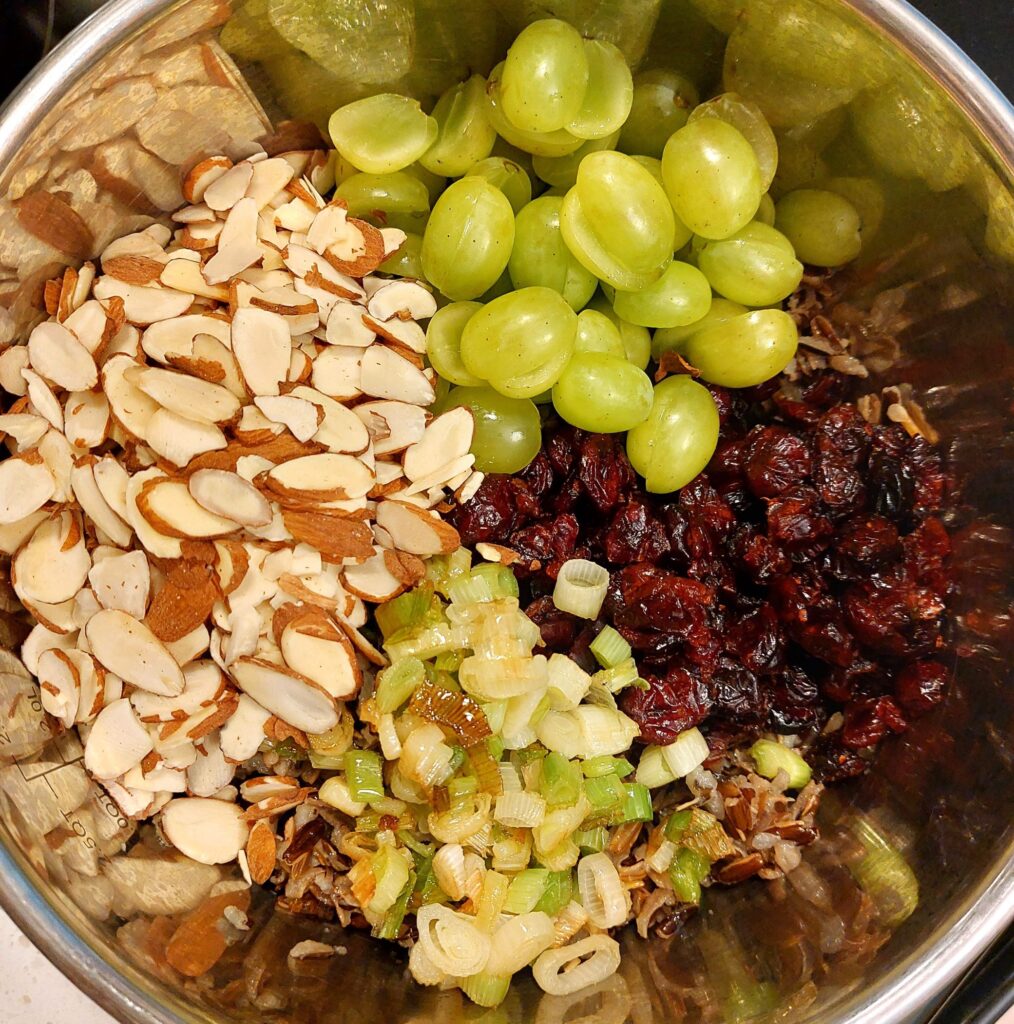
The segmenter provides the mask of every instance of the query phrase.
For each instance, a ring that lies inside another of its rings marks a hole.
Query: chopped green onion
[[[492,601],[494,597],[488,576],[474,572],[458,576],[447,585],[447,594],[454,605],[469,605]]]
[[[613,627],[606,625],[589,645],[589,650],[603,668],[608,669],[618,665],[631,657],[631,646]]]
[[[602,607],[609,581],[609,572],[605,568],[585,559],[572,559],[565,562],[559,571],[552,599],[555,606],[560,610],[585,619],[593,620],[597,618]]]
[[[309,759],[311,766],[319,770],[342,770],[344,767],[344,755],[335,756],[320,754],[311,750],[309,753]]]
[[[533,828],[541,824],[545,817],[546,809],[546,800],[535,792],[517,791],[506,791],[496,798],[494,820],[509,827]]]
[[[491,563],[481,563],[472,569],[472,577],[484,577],[487,581],[493,600],[498,600],[504,598],[518,598],[520,592],[517,580],[513,572],[509,567]]]
[[[710,872],[710,863],[700,854],[688,848],[682,848],[677,852],[669,869],[669,875],[675,894],[682,903],[699,904],[701,897],[701,883]]]
[[[665,833],[666,837],[675,843],[693,849],[713,862],[736,853],[734,845],[715,817],[698,807],[676,812],[666,822]]]
[[[585,781],[585,794],[592,808],[593,817],[614,809],[624,800],[626,795],[623,783],[614,773],[608,775],[591,778]]]
[[[385,647],[393,662],[410,657],[417,657],[424,660],[436,657],[441,653],[457,649],[452,627],[448,622],[442,620],[431,624],[400,630],[385,641]]]
[[[580,857],[580,849],[574,841],[572,836],[568,835],[553,848],[540,850],[537,855],[538,862],[544,867],[553,872],[568,870],[576,865]]]
[[[605,849],[609,841],[609,832],[603,825],[591,829],[578,831],[574,837],[575,842],[583,852],[600,852]]]
[[[476,1005],[487,1008],[497,1007],[506,997],[511,981],[511,976],[497,976],[482,972],[462,979],[460,984],[462,992]]]
[[[709,755],[710,751],[707,741],[697,728],[691,728],[680,733],[674,742],[661,748],[669,769],[676,778],[684,778],[703,764]]]
[[[533,910],[545,891],[550,873],[546,868],[528,868],[517,874],[510,884],[503,910],[508,913],[515,914],[527,913]]]
[[[665,758],[663,748],[655,745],[649,745],[641,753],[635,777],[637,781],[651,788],[659,788],[675,781],[675,777],[672,773]]]
[[[344,754],[344,767],[350,795],[354,801],[367,803],[384,797],[383,774],[383,763],[381,755],[374,751],[351,749]]]
[[[396,832],[396,837],[399,842],[423,860],[431,858],[436,850],[435,844],[422,841],[415,837],[410,830],[403,829]]]
[[[558,752],[550,752],[543,761],[540,785],[540,791],[550,806],[566,806],[574,804],[580,795],[582,784],[581,771],[576,763],[570,761]]]
[[[375,618],[385,640],[404,630],[420,624],[433,609],[439,607],[439,602],[435,597],[432,584],[424,584],[385,603],[378,605],[375,610]]]
[[[393,713],[409,700],[417,688],[424,681],[425,671],[422,662],[416,658],[406,658],[381,671],[378,676],[375,698],[377,709],[380,714]]]
[[[363,833],[375,833],[379,831],[381,814],[372,810],[368,810],[356,817],[356,824],[355,831]]]
[[[780,771],[784,771],[788,777],[787,789],[800,789],[810,782],[812,775],[810,767],[796,751],[775,741],[761,739],[756,741],[750,749],[750,753],[756,764],[758,774],[769,779],[774,779]]]
[[[463,546],[448,555],[439,555],[426,560],[427,578],[431,586],[447,597],[448,585],[458,577],[469,572],[471,565],[471,551]],[[387,604],[378,606],[378,611],[392,603],[387,601]]]
[[[447,783],[448,792],[452,801],[479,792],[478,780],[473,776],[466,776],[453,778]]]
[[[449,897],[440,887],[432,868],[432,857],[419,865],[416,882],[414,888],[414,895],[418,898],[412,901],[413,906],[418,906],[435,903],[445,903],[449,901]]]
[[[452,754],[449,766],[451,772],[455,772],[463,766],[466,760],[465,749],[458,744],[452,744],[451,747]]]
[[[573,871],[568,870],[554,871],[549,874],[543,894],[533,909],[551,915],[555,915],[567,905],[573,897],[574,885]]]
[[[548,663],[548,692],[552,709],[561,711],[570,710],[577,707],[585,696],[591,683],[591,676],[566,655],[555,653],[550,656]]]
[[[463,651],[458,650],[442,652],[435,657],[434,664],[434,668],[440,672],[447,673],[453,673],[457,672],[464,657]],[[442,685],[450,685],[450,680],[443,678],[441,681]]]
[[[367,908],[375,914],[385,914],[396,902],[400,893],[405,889],[409,880],[410,869],[405,857],[392,845],[382,844],[372,859],[371,864],[376,886]]]
[[[603,685],[607,691],[613,694],[620,692],[624,688],[633,684],[639,679],[639,673],[633,658],[628,657],[611,667],[603,669],[593,675],[593,680]]]
[[[331,776],[321,786],[317,797],[324,803],[335,808],[352,817],[356,817],[364,812],[366,808],[365,803],[353,800],[345,779],[340,776]],[[344,767],[344,758],[342,758],[342,767]]]
[[[492,866],[495,871],[517,872],[526,868],[530,862],[532,850],[532,834],[530,830],[517,828],[508,828],[495,824],[492,835]]]
[[[911,915],[919,904],[919,883],[913,871],[897,848],[865,818],[858,818],[851,829],[867,853],[860,860],[847,864],[851,873],[876,906],[880,920],[889,928],[895,928]]]
[[[381,923],[372,930],[374,937],[382,939],[395,940],[399,935],[407,910],[409,901],[414,893],[417,875],[410,871],[407,882],[395,902],[386,913]]]
[[[622,784],[625,794],[621,803],[621,821],[651,821],[653,816],[652,798],[648,787],[636,782]]]
[[[591,778],[614,774],[620,778],[626,778],[634,769],[632,764],[627,759],[608,756],[598,756],[581,761],[581,769],[586,777]]]
[[[499,761],[505,751],[505,747],[502,740],[499,736],[495,735],[490,737],[486,740],[488,751],[495,761]],[[491,729],[493,727],[491,722]]]

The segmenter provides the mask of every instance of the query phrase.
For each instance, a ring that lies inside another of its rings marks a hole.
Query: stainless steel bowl
[[[877,174],[886,184],[890,214],[843,295],[856,330],[886,354],[871,384],[911,382],[942,438],[961,488],[956,530],[955,681],[946,706],[885,746],[870,776],[838,789],[822,810],[823,841],[789,882],[712,893],[709,910],[667,943],[628,942],[622,973],[578,1006],[522,988],[487,1019],[554,1021],[580,1013],[598,1021],[820,1021],[824,1024],[898,1024],[919,1019],[1014,917],[1014,693],[1010,588],[1014,502],[1010,407],[1014,234],[1014,110],[958,49],[901,0],[693,0],[735,39],[725,71],[778,125],[787,159],[782,186],[820,174]],[[473,63],[481,66],[510,30],[546,9],[620,41],[631,59],[656,64],[697,55],[703,76],[720,56],[724,39],[684,0],[480,0],[364,3],[363,32],[415,7],[415,39],[386,37],[358,66],[338,47],[330,74],[282,43],[262,15],[264,0],[116,0],[97,13],[47,58],[0,113],[0,342],[16,342],[39,314],[42,286],[63,264],[89,258],[115,236],[156,219],[179,202],[179,173],[207,150],[243,154],[283,116],[321,117],[346,97],[379,88],[385,75],[425,93]],[[161,957],[168,914],[194,904],[121,879],[137,864],[119,853],[134,828],[84,776],[76,739],[51,736],[29,682],[10,657],[0,662],[0,902],[47,957],[117,1018],[139,1024],[252,1019],[297,1024],[488,1017],[463,1008],[458,994],[413,989],[397,956],[316,922],[273,915],[267,900],[256,907],[254,932],[238,938],[210,975],[194,981],[172,971]],[[897,887],[918,878],[918,905],[906,921],[879,887],[864,895],[853,871],[877,845]],[[321,933],[348,946],[348,954],[320,964],[287,964],[286,952],[298,938]],[[8,588],[0,588],[0,647],[15,648],[22,631]],[[862,105],[874,105],[883,135],[862,140]],[[222,39],[236,59],[217,40],[234,7],[244,9]],[[773,30],[743,39],[757,19]],[[780,35],[797,44],[781,50],[766,44]]]

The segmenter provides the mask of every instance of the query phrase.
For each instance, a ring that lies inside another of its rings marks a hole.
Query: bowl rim
[[[937,922],[928,947],[916,963],[901,963],[877,982],[851,1010],[850,1024],[902,1024],[927,1013],[1014,919],[1014,837],[994,875],[965,897],[944,920]],[[0,877],[8,883],[0,887],[0,906],[39,951],[81,990],[123,1024],[188,1024],[110,964],[74,930],[54,903],[32,883],[26,864],[0,841]],[[1014,178],[1014,107],[995,84],[955,42],[905,0],[838,0],[909,56],[942,87]],[[100,59],[155,17],[171,9],[181,0],[112,0],[90,16],[48,53],[0,108],[0,177],[38,124],[37,112],[48,110]]]

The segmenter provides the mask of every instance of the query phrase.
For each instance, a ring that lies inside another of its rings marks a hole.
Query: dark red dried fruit
[[[620,565],[643,561],[656,562],[669,552],[670,546],[664,526],[652,508],[644,502],[635,499],[626,502],[616,512],[602,539],[602,546],[607,562]]]
[[[907,665],[899,674],[895,683],[895,691],[897,699],[904,711],[911,717],[918,717],[929,712],[943,700],[950,675],[949,670],[942,663],[932,660],[920,660]]]
[[[830,519],[822,514],[820,500],[816,492],[809,488],[799,487],[781,497],[769,501],[767,510],[768,532],[772,540],[790,552],[812,554],[819,550],[831,536],[833,529]]]
[[[907,724],[899,706],[891,697],[882,697],[859,700],[847,706],[845,710],[845,721],[841,730],[841,742],[847,747],[856,750],[874,746],[890,731],[897,733],[903,732],[907,728]]]
[[[630,688],[623,691],[622,708],[639,726],[641,738],[647,742],[664,745],[673,742],[680,733],[701,723],[711,705],[707,688],[700,678],[683,668],[673,667],[663,678],[647,676],[648,689]]]
[[[598,511],[607,512],[613,509],[635,489],[636,476],[622,445],[615,435],[594,434],[585,437],[580,446],[577,473],[584,492]]]
[[[747,455],[744,468],[752,492],[759,497],[775,497],[804,482],[811,472],[811,457],[808,444],[795,434],[781,427],[755,428],[747,438]]]

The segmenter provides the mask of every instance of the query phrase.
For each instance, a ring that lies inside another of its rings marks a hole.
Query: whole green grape
[[[775,203],[769,193],[765,193],[761,198],[755,218],[756,221],[770,226],[774,226],[775,220]]]
[[[484,178],[505,194],[515,215],[532,199],[532,186],[530,177],[521,165],[512,160],[497,156],[491,156],[477,162],[466,172],[466,176],[476,176]]]
[[[430,211],[430,198],[426,186],[414,176],[404,171],[385,174],[357,173],[347,178],[336,187],[335,198],[345,201],[350,215],[375,223],[417,233],[423,230]]]
[[[509,144],[527,153],[548,156],[562,156],[572,152],[580,146],[584,141],[562,128],[555,131],[526,131],[516,126],[505,114],[502,102],[502,83],[501,78],[505,64],[502,62],[490,71],[486,90],[487,116],[499,136]]]
[[[858,256],[862,246],[860,217],[854,205],[846,198],[832,191],[813,189],[802,189],[786,194],[778,203],[776,209],[776,227],[788,237],[799,256],[804,262],[820,266],[833,267],[844,265]]]
[[[604,293],[595,294],[586,309],[595,311],[605,316],[618,329],[626,357],[631,363],[641,369],[646,369],[651,356],[651,335],[648,329],[631,323],[619,317]]]
[[[563,128],[579,114],[589,78],[588,60],[581,35],[574,27],[558,19],[544,19],[532,23],[521,31],[508,50],[502,75],[502,94],[504,114],[519,129],[530,132],[552,132]]]
[[[664,181],[662,175],[662,164],[660,159],[633,154],[632,159],[649,171],[664,190]],[[683,248],[693,237],[693,233],[673,211],[675,227],[673,245],[676,252]]]
[[[506,268],[514,238],[514,215],[509,202],[502,192],[482,177],[465,177],[450,185],[435,204],[423,237],[422,260],[427,279],[447,297],[455,301],[478,298],[493,284]]]
[[[623,53],[612,43],[596,39],[584,39],[584,45],[588,66],[588,79],[580,110],[565,126],[572,134],[584,139],[601,139],[618,132],[630,113],[633,95],[632,76]]]
[[[436,120],[423,112],[418,102],[408,97],[390,93],[383,93],[345,104],[333,113],[329,121],[329,133],[336,148],[353,166],[366,173],[384,174],[400,170],[414,163],[437,139],[438,127]]]
[[[730,237],[718,241],[702,239],[697,254],[698,265],[716,292],[725,297],[748,306],[768,306],[781,301],[798,288],[804,268],[797,258],[790,240],[778,230],[756,220]]]
[[[416,233],[409,232],[399,249],[388,257],[377,269],[382,273],[400,277],[406,277],[421,280],[425,277],[422,265],[422,236]]]
[[[624,319],[644,327],[663,328],[677,327],[695,322],[706,314],[711,304],[711,285],[703,272],[687,263],[673,261],[666,269],[661,278],[637,292],[617,291],[613,302],[613,309]]]
[[[598,432],[611,433],[629,430],[646,419],[652,407],[653,389],[649,376],[622,357],[602,352],[576,352],[552,389],[553,406],[562,418],[578,428]]]
[[[429,321],[426,332],[426,355],[439,376],[453,384],[469,387],[479,387],[485,385],[485,380],[469,372],[461,359],[461,337],[466,324],[482,306],[480,302],[468,301],[449,303],[438,310]]]
[[[787,313],[776,309],[761,309],[734,317],[725,322],[696,332],[682,346],[688,361],[699,370],[704,380],[726,387],[739,388],[754,386],[772,378],[785,369],[795,353],[798,341],[798,332],[794,321]]]
[[[877,233],[885,215],[887,202],[884,185],[872,177],[834,177],[822,181],[819,187],[842,196],[852,203],[860,217],[862,239],[868,243]]]
[[[579,167],[583,159],[590,153],[613,149],[619,133],[615,132],[603,138],[589,140],[571,154],[558,157],[533,156],[533,168],[540,179],[553,188],[566,190],[572,187],[576,182]]]
[[[496,138],[496,133],[487,116],[485,95],[486,83],[482,76],[474,75],[466,81],[451,87],[438,100],[432,112],[438,126],[437,139],[419,159],[423,167],[437,175],[455,177],[463,175],[477,162],[489,156]]]
[[[717,446],[720,425],[718,411],[709,390],[686,375],[669,376],[654,387],[651,409],[646,420],[630,430],[627,436],[627,453],[634,469],[644,477],[646,489],[652,493],[668,493],[684,486],[696,477],[707,465]]]
[[[596,352],[608,354],[626,360],[627,355],[619,329],[605,314],[592,309],[583,309],[577,316],[577,330],[575,342],[575,353],[586,352]]]
[[[544,196],[532,201],[518,213],[515,223],[515,239],[508,266],[511,279],[515,287],[545,286],[561,294],[575,311],[582,309],[597,289],[597,280],[573,255],[567,247],[560,230],[560,211],[564,201],[557,197]]]
[[[405,168],[403,173],[410,175],[423,183],[429,194],[431,207],[437,201],[447,185],[447,179],[426,169],[418,161]]]
[[[541,448],[541,423],[538,410],[531,400],[505,397],[489,387],[457,387],[452,389],[440,405],[442,411],[460,407],[469,407],[474,414],[474,430],[471,451],[476,457],[475,468],[485,473],[517,473],[529,464]]]
[[[650,172],[630,157],[613,150],[589,154],[580,164],[576,183],[564,198],[560,221],[564,239],[569,249],[592,274],[615,287],[632,291],[645,287],[658,279],[673,257],[676,226],[672,208],[663,190]]]
[[[474,314],[465,325],[460,348],[462,361],[470,373],[488,381],[497,391],[510,397],[529,398],[539,394],[554,384],[573,353],[577,327],[576,314],[558,292],[545,287],[526,287],[494,299]]]
[[[666,191],[678,216],[695,234],[712,239],[726,238],[749,223],[757,209],[763,191],[758,163],[752,146],[737,129],[717,118],[704,118],[688,123],[669,138],[662,157],[662,169]]]
[[[697,106],[689,116],[689,123],[707,118],[712,118],[726,122],[739,131],[752,147],[758,162],[761,179],[762,189],[766,190],[774,179],[779,159],[778,142],[761,109],[754,103],[734,93],[724,93]]]
[[[697,87],[690,79],[677,72],[659,69],[641,73],[634,78],[631,109],[621,131],[618,147],[622,152],[657,158],[661,157],[666,144],[671,135],[686,124],[691,111],[700,102]]]
[[[698,332],[726,322],[749,311],[747,307],[716,295],[712,300],[709,310],[702,318],[688,325],[656,330],[653,335],[651,345],[651,354],[657,361],[665,351],[673,351],[684,353],[687,341]]]

